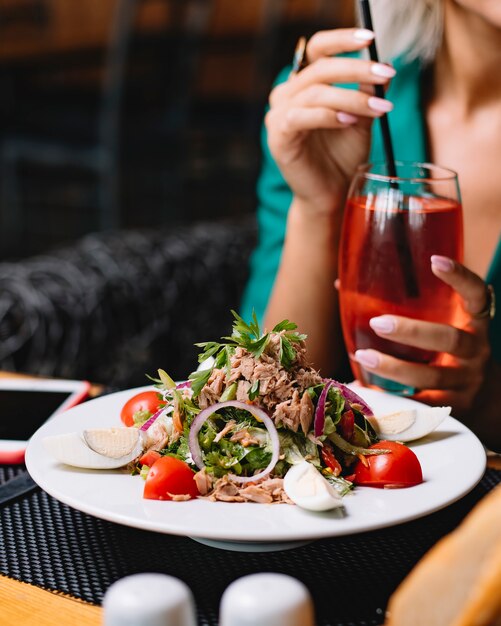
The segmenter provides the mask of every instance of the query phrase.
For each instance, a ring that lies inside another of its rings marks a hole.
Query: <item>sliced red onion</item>
[[[163,406],[154,413],[147,421],[143,423],[139,429],[141,431],[146,431],[157,419],[166,407],[164,406]]]
[[[191,388],[191,380],[187,380],[187,381],[180,382],[176,384],[176,389]]]
[[[259,421],[264,424],[269,434],[272,447],[272,457],[267,467],[257,474],[247,477],[243,477],[232,474],[228,475],[231,480],[241,484],[258,481],[269,475],[277,463],[279,458],[280,444],[278,434],[275,425],[269,416],[261,409],[256,406],[237,401],[228,401],[215,404],[203,410],[199,413],[191,424],[189,438],[189,444],[190,452],[194,462],[201,471],[205,466],[203,462],[201,449],[198,439],[198,435],[202,426],[206,420],[219,410],[228,407],[232,407],[249,412],[252,415]]]
[[[372,416],[374,415],[372,410],[361,397],[348,387],[341,383],[332,379],[326,379],[325,382],[330,381],[335,387],[339,388],[344,398],[351,404],[358,404],[362,407],[363,411],[366,416]]]
[[[314,433],[316,437],[322,436],[324,432],[325,422],[325,408],[328,392],[333,385],[335,381],[327,380],[322,391],[318,400],[315,412],[314,419]]]

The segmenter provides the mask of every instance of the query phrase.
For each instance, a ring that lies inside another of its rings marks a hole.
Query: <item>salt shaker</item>
[[[220,626],[314,626],[314,609],[310,594],[305,586],[300,581],[287,575],[274,573],[261,573],[243,577],[235,581],[227,588],[222,597],[220,609]]]
[[[162,574],[152,573],[143,573],[125,577],[112,584],[106,592],[103,599],[104,619],[104,626],[196,626],[195,604],[192,593],[185,583],[174,577]]]

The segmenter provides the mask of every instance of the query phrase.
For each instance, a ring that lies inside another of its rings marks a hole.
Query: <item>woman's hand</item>
[[[431,268],[435,275],[454,289],[462,299],[464,308],[469,318],[464,328],[459,329],[452,326],[391,315],[383,315],[370,320],[371,327],[378,336],[406,345],[445,353],[444,365],[425,365],[403,361],[374,350],[357,350],[354,358],[367,370],[383,377],[421,390],[415,397],[430,404],[449,405],[453,407],[453,414],[464,419],[475,430],[482,432],[482,415],[477,415],[480,406],[485,410],[490,400],[485,395],[489,386],[489,377],[494,375],[495,367],[491,360],[491,354],[488,336],[489,315],[478,315],[486,311],[489,301],[489,293],[483,280],[464,266],[446,257],[433,256]],[[499,379],[497,387],[501,387]]]
[[[386,85],[395,72],[390,66],[361,59],[333,57],[341,53],[361,50],[367,47],[374,37],[373,32],[363,29],[338,29],[316,33],[309,41],[306,50],[308,66],[274,89],[270,96],[270,108],[265,120],[268,132],[268,142],[271,152],[297,199],[323,211],[333,209],[333,199],[342,199],[357,166],[366,160],[370,145],[370,131],[372,120],[391,110],[393,106],[389,101],[372,96],[374,84]],[[368,92],[335,86],[343,83],[358,83]]]

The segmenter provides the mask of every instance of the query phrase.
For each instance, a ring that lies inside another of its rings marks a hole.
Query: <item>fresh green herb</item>
[[[360,446],[353,445],[345,440],[338,433],[334,432],[329,435],[329,438],[333,444],[343,452],[350,455],[356,456],[360,455],[369,456],[373,456],[390,453],[391,451],[387,449],[375,449],[367,448]]]
[[[297,325],[287,320],[283,321],[276,325],[270,333],[262,333],[255,312],[252,313],[252,320],[248,323],[233,310],[231,310],[234,320],[231,336],[222,338],[222,343],[212,341],[194,344],[203,350],[197,358],[201,364],[211,357],[215,360],[208,369],[194,372],[188,376],[192,382],[193,397],[197,397],[207,382],[214,368],[226,370],[228,377],[231,370],[231,358],[237,347],[245,348],[254,358],[258,359],[265,353],[270,340],[271,333],[279,333],[280,341],[280,362],[286,368],[290,368],[296,360],[296,349],[294,345],[304,340],[307,336],[296,331]],[[253,395],[252,399],[257,398],[258,390],[250,390]]]
[[[174,389],[176,388],[176,384],[172,378],[162,369],[158,369],[158,378],[155,378],[147,374],[146,373],[146,377],[154,383],[156,387],[164,391]]]
[[[252,448],[248,453],[245,458],[246,467],[248,467],[252,471],[263,469],[271,462],[272,453],[267,451],[262,448]]]
[[[191,382],[191,388],[193,392],[193,397],[198,397],[202,389],[207,383],[208,379],[209,379],[213,369],[212,367],[204,370],[198,370],[194,372],[189,375],[189,379]]]
[[[355,409],[352,404],[352,410],[354,414],[355,421],[355,425],[359,427],[364,433],[368,442],[368,446],[379,441],[378,435],[371,424],[366,418],[363,413],[356,408]]]
[[[221,396],[219,402],[224,402],[234,400],[236,397],[237,387],[237,383],[235,382],[233,383],[227,387]]]
[[[259,394],[260,384],[260,380],[258,379],[253,382],[253,383],[249,390],[248,395],[249,400],[254,400]]]
[[[278,432],[280,443],[280,448],[281,452],[284,456],[284,460],[290,465],[294,465],[306,460],[319,468],[320,462],[317,445],[310,440],[301,435],[301,433],[296,433],[281,428]]]
[[[335,476],[330,472],[323,470],[322,473],[328,482],[337,490],[340,496],[343,496],[352,491],[354,487],[353,483],[347,480],[341,476]]]
[[[152,415],[151,411],[145,410],[138,410],[140,411],[136,411],[133,415],[133,422],[135,426],[140,426],[146,422]]]

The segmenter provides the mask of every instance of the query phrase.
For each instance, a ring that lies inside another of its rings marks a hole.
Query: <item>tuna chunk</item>
[[[205,468],[204,468],[198,472],[194,475],[194,479],[198,489],[200,495],[204,496],[208,494],[211,490],[213,485],[212,477],[208,475]]]
[[[216,481],[213,491],[209,495],[209,499],[216,501],[239,502],[243,502],[244,498],[239,495],[239,490],[237,486],[229,480],[227,476],[224,477]]]
[[[245,380],[240,380],[237,385],[236,399],[241,402],[247,402],[249,399],[249,391],[251,387],[251,383]]]
[[[313,417],[313,404],[310,398],[305,396],[305,390],[322,382],[321,376],[313,369],[307,366],[305,359],[305,349],[303,341],[294,343],[294,348],[298,356],[292,367],[288,370],[280,363],[280,333],[272,333],[265,351],[257,359],[242,347],[237,347],[231,358],[231,375],[226,379],[226,370],[214,369],[208,381],[199,394],[198,401],[201,408],[205,408],[220,401],[221,396],[227,386],[237,382],[236,399],[241,402],[249,402],[249,390],[254,383],[259,382],[258,394],[253,401],[256,405],[265,410],[276,423],[297,432],[300,427],[306,435],[310,430]]]
[[[307,434],[310,429],[312,423],[314,411],[314,406],[309,393],[305,391],[302,396],[300,406],[300,421],[302,430],[304,434]]]
[[[300,424],[301,404],[299,393],[297,389],[293,391],[292,399],[279,403],[276,407],[273,417],[274,420],[277,425],[281,424],[285,427],[297,433]]]
[[[260,503],[265,503],[270,504],[273,500],[273,496],[268,492],[260,486],[254,485],[250,485],[240,489],[239,493],[245,500]]]

